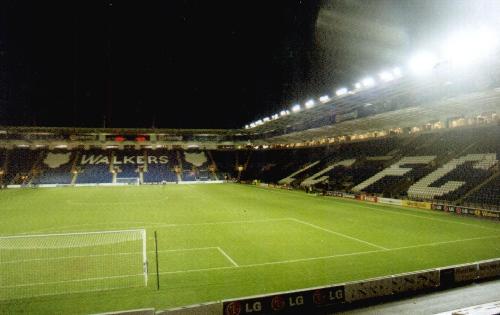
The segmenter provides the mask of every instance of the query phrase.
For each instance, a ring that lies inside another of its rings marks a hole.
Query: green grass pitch
[[[494,222],[456,216],[444,213],[307,195],[303,193],[232,184],[180,185],[7,190],[0,192],[0,236],[13,235],[146,228],[149,266],[148,287],[144,286],[139,256],[126,253],[138,251],[137,245],[103,246],[95,253],[93,248],[81,248],[74,252],[69,250],[43,256],[36,251],[14,263],[4,249],[0,253],[0,314],[32,313],[37,314],[79,314],[148,307],[160,309],[203,302],[318,286],[500,257],[500,225]],[[156,290],[154,231],[158,232],[160,291]],[[25,274],[35,274],[38,278],[35,285],[23,282]]]

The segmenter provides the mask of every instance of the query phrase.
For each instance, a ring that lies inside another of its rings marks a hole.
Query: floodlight
[[[292,109],[291,107],[292,112],[299,112],[301,110],[301,106],[297,104],[293,106],[292,105]]]
[[[265,117],[264,119],[263,117],[263,122],[267,122],[271,120],[270,119],[269,117]]]
[[[437,64],[438,60],[435,55],[429,52],[423,51],[417,53],[411,58],[409,63],[409,67],[415,74],[420,75],[424,75],[430,73],[436,64]]]
[[[309,109],[310,108],[314,107],[315,103],[314,100],[311,99],[309,100],[305,103],[305,107]]]
[[[319,99],[321,103],[325,103],[329,101],[330,101],[331,98],[327,95],[324,95],[319,98]]]
[[[375,85],[375,81],[374,79],[370,77],[367,77],[365,78],[361,81],[363,86],[366,87],[371,87]]]
[[[382,81],[387,82],[392,81],[394,79],[394,75],[390,72],[384,71],[379,74],[379,77]]]
[[[492,31],[485,28],[481,28],[477,30],[460,31],[454,34],[446,41],[442,51],[444,58],[449,61],[454,65],[459,66],[469,65],[487,57],[494,53],[498,47],[498,39]]]
[[[243,128],[248,129],[251,127],[249,125],[244,125],[246,126]]]
[[[400,68],[398,67],[397,67],[392,70],[392,74],[396,77],[400,77],[402,76],[402,72]]]
[[[336,93],[337,96],[341,96],[346,94],[348,93],[348,89],[346,88],[341,88],[337,90]],[[360,85],[362,84],[356,83],[359,84],[359,88],[362,86]],[[356,88],[358,88],[357,85]]]
[[[262,125],[263,123],[262,119],[260,119],[256,121],[256,125]]]
[[[250,126],[252,128],[256,127],[256,124],[255,123],[251,123]]]
[[[275,114],[270,117],[274,120],[275,120],[279,118],[279,114]]]

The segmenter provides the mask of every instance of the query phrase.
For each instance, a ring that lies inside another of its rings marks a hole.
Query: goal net
[[[119,183],[131,185],[139,185],[140,183],[140,181],[138,177],[124,178],[126,177],[117,177],[116,179],[116,183]]]
[[[8,300],[20,298],[67,293],[108,290],[113,289],[146,286],[148,281],[146,239],[146,233],[145,229],[131,230],[54,234],[8,236],[0,238],[0,300]]]

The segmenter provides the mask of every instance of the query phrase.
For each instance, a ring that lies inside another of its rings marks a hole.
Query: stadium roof
[[[422,126],[430,122],[438,120],[446,120],[450,118],[477,116],[489,112],[498,112],[500,108],[500,89],[496,89],[485,92],[480,92],[447,99],[418,106],[414,106],[371,116],[306,130],[272,137],[265,139],[271,143],[281,143],[300,142],[327,137],[350,135],[355,133],[360,134],[376,131],[388,130],[398,128],[410,128],[416,126]]]

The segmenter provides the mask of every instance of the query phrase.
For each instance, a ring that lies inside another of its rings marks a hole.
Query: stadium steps
[[[300,186],[304,187],[313,186],[316,184],[323,182],[329,179],[329,175],[323,175],[330,172],[335,168],[339,166],[347,167],[351,167],[356,161],[356,159],[346,159],[329,165],[324,168],[318,172],[305,179],[305,180],[300,183]]]
[[[143,150],[143,155],[144,161],[146,161],[143,166],[144,167],[138,167],[139,173],[138,172],[139,178],[140,185],[144,183],[144,172],[147,171],[148,163],[148,154],[147,150]]]
[[[115,168],[114,163],[115,156],[116,156],[114,151],[111,151],[110,156],[110,164],[109,162],[110,171],[112,174],[112,183],[115,184],[116,184],[117,172]]]
[[[77,151],[75,155],[74,159],[72,163],[71,171],[72,173],[71,185],[74,185],[76,182],[79,172],[77,171],[77,167],[76,165],[78,160],[80,159],[81,153],[80,151]]]
[[[176,170],[176,174],[178,182],[182,182],[183,180],[182,175],[183,171],[183,167],[181,153],[178,149],[176,152],[176,157],[178,165],[178,167]]]
[[[307,164],[303,167],[298,170],[285,178],[282,179],[277,182],[280,184],[290,184],[297,179],[294,178],[297,174],[299,174],[312,167],[313,167],[319,163],[320,163],[320,161],[316,161],[309,164]]]
[[[244,170],[245,170],[249,167],[248,166],[250,163],[251,158],[252,154],[253,151],[250,151],[245,162],[244,166]]]
[[[8,160],[9,156],[8,154],[8,150],[4,150],[2,154],[4,155],[3,162],[1,168],[2,171],[0,177],[0,186],[1,188],[4,184],[4,180],[5,181],[7,177],[8,167]]]
[[[35,179],[42,174],[41,164],[43,160],[47,153],[46,151],[40,151],[28,174],[27,178],[24,180],[22,184],[31,184],[33,181]]]
[[[497,166],[497,171],[484,181],[480,184],[476,186],[472,189],[470,190],[460,198],[454,201],[453,203],[457,204],[461,204],[465,199],[479,190],[483,187],[487,185],[493,181],[497,178],[500,177],[500,171]]]
[[[18,185],[22,183],[22,179],[21,179],[24,174],[20,172],[18,173],[17,173],[10,179],[9,184],[12,185]]]
[[[79,173],[77,170],[76,172],[74,172],[72,177],[71,184],[72,185],[74,185],[76,183]]]
[[[213,179],[218,180],[217,171],[218,168],[212,154],[210,150],[206,150],[206,155],[209,157],[211,164],[212,167],[209,167],[209,171],[210,171],[213,177]]]
[[[240,172],[238,169],[238,176],[237,179],[239,182],[241,179],[242,172],[246,171],[247,170],[251,160],[252,151],[246,151],[249,153],[245,156],[247,157],[244,157],[245,161],[243,165],[243,171]],[[238,152],[237,153],[236,157],[236,161],[235,170],[236,168],[237,170],[241,164],[239,162],[240,158]]]
[[[470,153],[470,149],[476,146],[476,143],[471,143],[462,150],[457,154],[456,155],[458,156],[465,155],[469,153]]]

